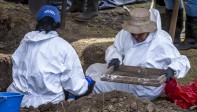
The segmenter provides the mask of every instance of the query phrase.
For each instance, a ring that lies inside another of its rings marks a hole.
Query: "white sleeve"
[[[161,68],[166,69],[169,67],[172,68],[175,72],[175,77],[178,78],[182,78],[186,75],[190,68],[190,63],[187,57],[183,55],[182,56],[179,52],[173,45],[166,44],[162,46],[159,46],[157,47],[158,49],[155,56],[157,57],[154,57],[157,63],[157,66],[160,66],[165,65]]]
[[[123,50],[124,50],[123,46],[123,42],[121,41],[124,39],[122,39],[124,35],[123,32],[125,31],[121,30],[116,36],[115,39],[114,44],[108,47],[105,53],[105,60],[108,64],[112,59],[117,58],[118,58],[120,62],[121,65],[122,63],[123,57],[124,55]]]
[[[180,78],[186,77],[185,76],[188,72],[190,68],[190,63],[188,59],[185,55],[181,55],[179,51],[177,49],[173,44],[170,39],[167,39],[163,37],[159,39],[164,39],[167,41],[163,41],[162,45],[159,45],[162,47],[163,51],[163,53],[159,55],[161,56],[159,57],[163,57],[164,61],[165,62],[170,64],[166,64],[169,65],[165,67],[166,70],[169,66],[171,68],[176,72],[175,77]],[[168,36],[170,35],[167,35],[164,37]]]
[[[171,65],[170,63],[169,67],[176,71],[175,77],[180,78],[186,77],[185,76],[188,72],[190,68],[190,63],[187,57],[183,55],[180,55],[176,58],[171,58]]]
[[[75,95],[80,95],[86,92],[88,88],[88,83],[85,78],[85,76],[83,72],[83,71],[79,58],[77,54],[73,48],[69,48],[69,53],[68,51],[67,55],[64,60],[65,60],[64,62],[65,70],[61,75],[60,77],[61,83],[63,87],[63,89]]]

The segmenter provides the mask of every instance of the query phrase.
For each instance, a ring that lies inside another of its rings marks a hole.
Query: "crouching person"
[[[6,91],[13,92],[19,92],[24,94],[23,101],[22,99],[21,107],[28,107],[32,106],[36,108],[42,104],[52,103],[56,104],[65,99],[64,90],[65,90],[77,96],[80,95],[88,95],[88,88],[94,84],[94,81],[90,77],[86,77],[83,72],[81,64],[77,54],[71,45],[66,41],[59,36],[56,30],[60,25],[60,16],[58,11],[56,7],[48,5],[42,7],[39,11],[37,15],[37,24],[35,30],[30,32],[25,35],[16,51],[13,53],[12,58],[13,65],[12,70],[13,81]]]
[[[110,66],[114,66],[114,69],[117,69],[119,65],[135,66],[161,69],[165,69],[165,73],[167,77],[168,82],[172,77],[181,78],[185,76],[190,68],[190,63],[187,57],[183,55],[182,56],[173,44],[172,40],[169,34],[163,30],[161,30],[161,23],[160,16],[159,12],[155,9],[148,10],[144,8],[137,8],[127,12],[129,12],[129,20],[122,25],[123,29],[116,35],[115,40],[113,45],[109,46],[106,51],[105,58],[107,64],[103,64],[97,63],[92,65],[86,70],[86,74],[89,74],[96,82],[93,92],[96,93],[108,92],[113,90],[117,90],[132,93],[132,94],[141,98],[152,100],[156,99],[161,94],[164,89],[165,83],[158,87],[139,85],[121,83],[101,81],[100,78],[101,74]]]

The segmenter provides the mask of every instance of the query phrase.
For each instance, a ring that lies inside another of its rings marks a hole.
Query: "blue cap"
[[[45,17],[46,16],[52,17],[56,23],[60,22],[60,17],[58,9],[55,7],[50,5],[46,5],[42,7],[41,8],[38,12],[37,15],[37,19],[38,21]]]

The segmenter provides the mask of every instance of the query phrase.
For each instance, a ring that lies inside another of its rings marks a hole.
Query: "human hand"
[[[76,99],[78,99],[84,96],[87,96],[93,92],[93,89],[96,82],[89,76],[85,76],[86,81],[87,79],[88,85],[88,89],[83,95],[77,96],[76,95]]]
[[[166,78],[166,82],[167,82],[173,78],[174,76],[175,71],[173,69],[169,68],[168,68],[164,71],[164,75],[165,73],[167,80]]]
[[[113,58],[109,64],[108,63],[108,68],[112,66],[114,66],[114,70],[117,70],[120,64],[120,62],[118,58],[114,58],[114,60]]]
[[[96,82],[89,76],[85,76],[85,78],[87,81],[88,82],[88,86],[93,84],[94,83]]]
[[[86,93],[85,94],[86,96],[92,93],[94,86],[96,82],[89,76],[85,76],[86,81],[87,79],[88,85],[88,89]]]

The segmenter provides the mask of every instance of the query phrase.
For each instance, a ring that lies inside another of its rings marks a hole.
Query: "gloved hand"
[[[89,76],[85,76],[85,78],[87,81],[88,82],[88,86],[92,85],[92,84],[96,82]]]
[[[83,95],[77,96],[76,95],[76,99],[78,99],[84,96],[87,96],[92,93],[95,83],[95,82],[91,77],[87,76],[85,76],[86,81],[87,79],[88,85],[88,89]]]
[[[68,98],[66,101],[70,102],[76,99],[76,96],[71,93],[69,93]]]
[[[167,82],[173,78],[175,73],[175,71],[173,69],[169,68],[167,68],[164,73],[165,74],[167,78],[166,82]]]
[[[108,63],[108,68],[112,66],[114,66],[114,70],[117,70],[120,64],[120,62],[118,58],[114,58],[114,60],[113,58],[109,64]]]
[[[87,76],[85,76],[86,81],[87,79],[88,85],[88,89],[86,93],[85,94],[86,96],[92,93],[95,83],[95,82],[91,77]]]

